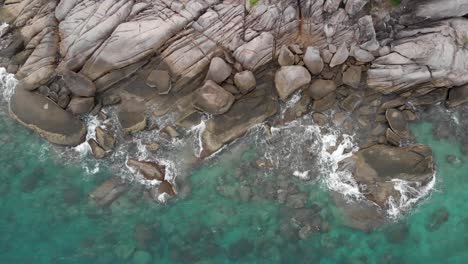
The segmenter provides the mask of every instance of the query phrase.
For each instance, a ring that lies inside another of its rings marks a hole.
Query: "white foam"
[[[1,23],[0,26],[0,36],[1,36],[3,35],[5,30],[9,27],[9,24],[5,23]]]
[[[95,130],[99,125],[100,127],[100,122],[97,116],[88,115],[90,116],[86,116],[84,120],[87,128],[87,132],[86,139],[84,142],[77,146],[73,148],[72,149],[80,154],[81,157],[85,157],[89,153],[91,152],[91,148],[87,141],[90,139],[95,139]]]
[[[9,102],[15,91],[16,86],[18,82],[15,78],[13,74],[8,73],[4,67],[0,68],[0,91],[2,94],[3,99],[7,102]]]
[[[416,184],[399,179],[394,179],[390,181],[394,183],[394,189],[400,193],[400,198],[397,202],[394,197],[390,197],[387,203],[389,208],[387,211],[388,215],[393,218],[397,218],[404,212],[410,208],[414,204],[420,200],[428,196],[431,192],[434,187],[436,180],[436,176],[435,172],[430,182],[424,186],[416,186],[418,188],[414,188],[411,184]]]
[[[296,170],[293,172],[293,176],[297,177],[302,180],[306,180],[304,181],[310,180],[309,170],[305,171],[300,171]]]

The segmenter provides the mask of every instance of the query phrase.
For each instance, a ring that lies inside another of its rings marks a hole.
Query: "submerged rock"
[[[430,231],[431,232],[438,230],[444,223],[448,221],[449,217],[449,213],[446,207],[441,207],[434,211],[429,217],[428,221],[425,226],[426,230]]]
[[[122,179],[116,177],[112,177],[104,182],[92,192],[90,194],[90,198],[92,198],[98,205],[103,206],[108,206],[127,190],[127,186]]]

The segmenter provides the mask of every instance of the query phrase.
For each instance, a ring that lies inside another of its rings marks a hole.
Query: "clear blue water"
[[[97,174],[88,174],[81,164],[92,165],[95,161],[86,158],[80,162],[73,162],[59,155],[47,142],[17,124],[9,118],[4,104],[0,112],[0,263],[468,263],[468,158],[460,152],[460,139],[454,135],[442,141],[433,137],[433,124],[427,122],[414,125],[412,129],[419,142],[429,144],[433,149],[438,172],[435,190],[408,215],[371,233],[354,230],[343,225],[343,217],[330,198],[327,190],[320,184],[296,182],[296,186],[308,196],[306,207],[318,209],[328,228],[324,231],[316,233],[306,240],[301,240],[283,228],[285,223],[290,222],[291,210],[269,198],[263,186],[275,177],[266,175],[259,184],[256,170],[250,165],[257,157],[256,149],[247,147],[236,157],[220,157],[192,171],[189,179],[192,191],[187,197],[179,198],[163,205],[152,202],[138,184],[133,184],[130,190],[107,208],[98,207],[88,199],[88,194],[102,182],[114,174],[103,166]],[[437,223],[433,219],[436,212],[449,214]],[[246,186],[251,191],[245,200],[239,194]],[[448,163],[447,154],[458,157],[458,162]]]

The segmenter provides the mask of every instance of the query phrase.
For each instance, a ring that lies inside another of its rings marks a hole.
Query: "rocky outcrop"
[[[425,145],[415,145],[407,147],[393,147],[385,145],[374,145],[368,148],[361,149],[348,159],[344,161],[342,165],[351,172],[356,182],[360,187],[362,192],[366,198],[375,203],[384,209],[390,208],[391,202],[400,200],[401,194],[396,186],[401,180],[416,190],[423,188],[434,178],[434,169],[432,153],[429,147]],[[414,192],[405,195],[418,195],[420,192]],[[408,197],[410,199],[416,197]]]
[[[15,119],[23,125],[31,129],[46,139],[53,143],[61,145],[74,146],[78,145],[84,141],[87,131],[85,126],[80,120],[76,118],[70,113],[61,108],[52,101],[38,94],[18,89],[17,89],[10,102],[10,113]]]

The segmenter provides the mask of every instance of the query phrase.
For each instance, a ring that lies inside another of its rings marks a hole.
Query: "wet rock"
[[[108,206],[123,194],[127,190],[127,186],[121,179],[116,177],[113,177],[105,181],[90,194],[90,198],[92,198],[98,205],[103,206]]]
[[[361,74],[362,70],[360,66],[350,66],[343,74],[343,83],[348,85],[354,88],[359,88],[359,86],[361,79]]]
[[[385,135],[385,137],[388,143],[395,146],[400,146],[402,142],[403,139],[390,128],[387,128]]]
[[[278,57],[278,64],[281,66],[288,66],[293,65],[295,61],[295,57],[293,53],[285,46],[283,45],[280,50]]]
[[[116,141],[115,137],[105,130],[100,127],[96,127],[95,131],[96,139],[97,143],[105,150],[107,151],[112,150],[114,146]]]
[[[73,146],[78,145],[84,141],[87,131],[85,126],[80,120],[76,118],[70,113],[64,110],[57,105],[41,95],[17,89],[10,101],[10,113],[17,121],[36,132],[43,137],[55,144]]]
[[[320,79],[312,82],[312,83],[306,91],[308,96],[315,100],[318,100],[323,98],[333,92],[336,91],[336,86],[335,82],[331,80],[326,80]]]
[[[256,80],[254,74],[250,71],[244,71],[242,72],[236,73],[234,77],[234,82],[235,84],[242,94],[245,94],[249,92],[256,87]]]
[[[66,70],[60,73],[61,76],[69,91],[70,90],[75,96],[80,97],[92,97],[94,96],[96,92],[96,88],[93,82],[83,75],[81,74]]]
[[[224,81],[230,76],[232,71],[232,67],[228,64],[221,58],[217,57],[214,57],[211,61],[208,72],[206,78],[206,80],[211,80],[216,83],[220,84]]]
[[[180,135],[177,131],[173,126],[166,126],[165,128],[164,126],[163,132],[167,134],[168,136],[172,138],[176,138],[180,137]]]
[[[333,56],[330,62],[330,67],[332,68],[338,65],[340,65],[344,63],[348,58],[349,54],[348,48],[347,48],[345,43],[343,43],[338,49],[336,53]]]
[[[157,143],[152,143],[145,145],[146,149],[152,152],[156,152],[160,149],[160,145]]]
[[[157,89],[159,94],[168,94],[171,89],[171,78],[169,74],[169,72],[161,70],[154,70],[152,71],[151,71],[146,80],[146,84],[149,86]]]
[[[202,117],[201,113],[197,111],[194,111],[183,115],[177,120],[176,125],[183,128],[191,128],[201,123]]]
[[[143,112],[134,112],[120,111],[118,114],[118,119],[124,133],[128,134],[135,133],[141,131],[145,129],[147,124],[147,120],[146,117]]]
[[[312,114],[312,119],[313,117],[314,122],[320,126],[325,126],[328,122],[328,117],[322,113],[316,112]]]
[[[337,93],[333,92],[318,100],[315,100],[312,105],[312,109],[315,111],[323,112],[330,109],[331,108],[335,105],[336,101],[336,94]]]
[[[166,194],[172,197],[176,195],[173,185],[167,181],[164,181],[160,183],[158,187],[158,192],[161,194]]]
[[[408,137],[409,133],[407,126],[407,122],[403,114],[403,113],[398,110],[394,109],[388,109],[386,112],[386,118],[388,122],[391,129],[399,136],[403,138]]]
[[[300,229],[298,234],[300,239],[305,240],[309,238],[311,236],[316,232],[311,226],[307,225]]]
[[[93,109],[95,103],[94,98],[95,97],[73,97],[70,101],[68,105],[67,110],[76,115],[83,115],[89,112]]]
[[[204,85],[198,89],[194,94],[193,102],[193,106],[197,109],[210,114],[218,115],[226,113],[231,107],[235,99],[233,95],[214,82],[209,80],[204,83]]]
[[[88,143],[91,149],[93,156],[97,159],[102,159],[105,157],[106,153],[106,151],[100,146],[99,145],[94,139],[90,139],[89,138]]]
[[[147,161],[142,161],[131,159],[127,160],[127,165],[133,168],[138,172],[142,174],[145,179],[149,180],[153,180],[164,181],[165,177],[165,167],[155,162]]]
[[[394,147],[377,144],[360,150],[339,165],[348,170],[352,173],[353,177],[360,186],[366,186],[365,195],[368,199],[374,202],[382,208],[387,208],[390,197],[397,201],[400,199],[400,194],[394,187],[396,182],[391,180],[398,179],[404,181],[413,188],[420,189],[427,185],[433,178],[434,168],[431,150],[427,145],[414,145],[406,147]],[[409,199],[420,194],[416,192],[412,194],[407,194]]]
[[[362,98],[359,96],[355,94],[351,94],[343,100],[340,104],[341,107],[345,110],[349,112],[353,112],[362,102]]]
[[[402,111],[402,112],[404,116],[407,121],[414,121],[418,120],[418,115],[414,112],[410,110],[406,110]]]
[[[38,89],[38,91],[41,95],[45,96],[49,96],[48,95],[50,92],[49,87],[42,85],[44,86],[40,86]]]
[[[319,49],[315,47],[308,47],[304,56],[303,60],[306,66],[312,74],[320,74],[322,71],[324,67],[324,63],[321,57]]]
[[[114,105],[120,103],[121,99],[122,98],[118,95],[112,94],[108,95],[106,95],[102,97],[101,101],[103,106],[107,106]]]
[[[448,155],[446,156],[446,160],[449,164],[456,165],[461,165],[462,163],[460,159],[456,156],[452,155]]]
[[[465,86],[456,87],[449,90],[449,97],[447,103],[448,107],[456,107],[465,103],[468,102],[468,85],[463,85]]]
[[[305,67],[301,66],[283,66],[276,72],[275,77],[275,83],[276,89],[282,101],[286,101],[289,96],[297,90],[311,81],[311,75]]]
[[[446,207],[441,207],[436,210],[430,215],[428,220],[425,226],[426,230],[430,232],[433,232],[439,229],[444,223],[448,221],[449,217],[449,212]]]

